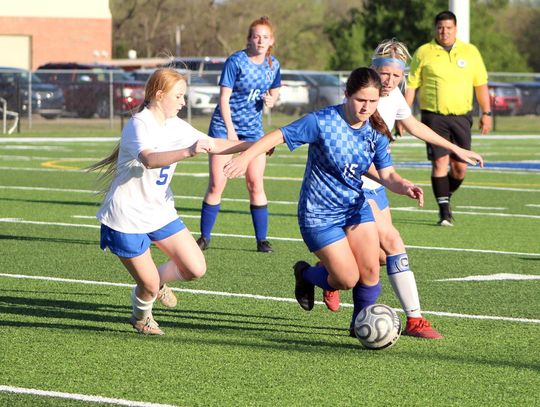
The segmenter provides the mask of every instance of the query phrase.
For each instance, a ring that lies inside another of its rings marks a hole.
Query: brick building
[[[111,59],[112,43],[112,19],[108,0],[16,0],[16,1],[0,1],[0,66],[8,66],[34,70],[40,65],[49,62],[79,62],[84,63],[107,62]]]

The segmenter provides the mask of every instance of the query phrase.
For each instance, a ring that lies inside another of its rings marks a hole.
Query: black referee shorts
[[[425,110],[421,110],[421,121],[439,135],[454,144],[462,148],[469,150],[471,149],[471,130],[473,121],[472,112],[462,115],[444,115]],[[432,144],[426,143],[427,149],[427,158],[432,161],[443,156],[450,154],[450,157],[456,160],[460,160],[456,156],[446,149]]]

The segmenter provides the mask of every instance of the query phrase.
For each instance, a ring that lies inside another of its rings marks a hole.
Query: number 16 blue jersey
[[[236,132],[241,140],[256,140],[264,134],[262,124],[263,96],[270,89],[281,87],[280,65],[277,59],[271,55],[272,67],[265,58],[263,63],[257,64],[250,60],[245,50],[236,52],[227,58],[220,79],[220,86],[231,88],[232,92],[229,102],[232,119]],[[227,131],[218,105],[213,114],[209,131],[210,137],[227,138]]]

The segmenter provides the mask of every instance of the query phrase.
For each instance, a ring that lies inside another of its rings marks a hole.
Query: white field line
[[[96,217],[95,216],[77,215],[73,215],[72,218],[83,219],[96,219]],[[179,214],[180,217],[183,218],[200,219],[200,215],[195,215]]]
[[[63,158],[52,161],[57,162],[56,167],[38,168],[14,167],[0,166],[0,170],[11,171],[58,172],[58,171],[80,173],[85,173],[87,170],[66,166],[61,166],[60,163],[73,161],[77,162],[82,161],[89,161],[85,158]],[[510,170],[514,174],[537,174],[538,170],[514,170],[504,167],[493,167],[489,168],[471,167],[468,169],[497,174],[507,174]],[[428,168],[428,165],[419,165],[414,163],[402,162],[396,162],[395,165],[398,168],[418,169],[419,168]],[[208,177],[208,171],[198,173],[186,172],[175,172],[175,176],[190,177],[200,177],[198,178]],[[264,176],[265,179],[277,181],[302,181],[302,177],[274,177]],[[305,164],[296,164],[268,163],[267,165],[273,167],[293,167],[304,168]],[[204,161],[189,161],[185,163],[181,163],[181,166],[186,164],[191,165],[203,165],[207,167],[208,163]],[[472,185],[463,185],[459,188],[476,188]],[[100,159],[96,159],[92,161],[97,161]],[[427,186],[432,184],[423,184]]]
[[[500,273],[495,274],[487,275],[474,275],[465,277],[455,278],[439,279],[434,281],[442,282],[451,281],[489,281],[518,280],[540,280],[540,275],[526,275],[522,274]]]
[[[453,210],[452,212],[453,214],[468,215],[484,216],[505,217],[519,218],[536,219],[540,219],[540,215],[511,214],[499,213],[493,213],[465,211],[457,211]],[[435,210],[421,209],[413,207],[392,207],[391,210],[394,211],[410,212],[427,213],[439,213],[439,211]]]
[[[176,407],[173,405],[152,403],[148,402],[134,401],[90,395],[52,391],[48,391],[10,386],[0,385],[0,392],[34,395],[57,398],[83,401],[87,402],[102,403],[117,405],[139,407]]]
[[[466,209],[470,209],[489,210],[506,210],[509,208],[501,207],[490,207],[474,206],[470,206],[458,205],[457,208]]]
[[[190,289],[171,287],[173,291],[198,295],[207,295],[227,297],[235,297],[266,301],[296,303],[296,299],[291,298],[267,296],[251,294],[223,292],[219,291],[201,290]],[[0,273],[0,277],[37,280],[92,285],[123,287],[132,288],[133,284],[86,280],[70,279],[54,277],[13,274]],[[440,316],[468,319],[478,319],[529,323],[540,324],[540,319],[535,319],[482,315],[476,315],[455,313],[432,311],[422,311],[422,313]],[[342,303],[342,307],[353,307],[353,304],[346,303]],[[314,302],[319,305],[324,305],[321,301]],[[395,309],[396,312],[404,312],[400,309]]]
[[[0,185],[0,189],[36,191],[51,192],[82,193],[98,195],[99,191],[76,189],[60,188],[38,187],[10,186]],[[413,207],[392,207],[392,210],[412,211],[416,210],[428,213],[433,213],[426,209],[417,209]],[[174,195],[174,199],[197,200],[202,201],[203,197],[201,196],[194,196]],[[270,204],[297,205],[297,201],[275,201],[271,200],[267,202]],[[231,198],[222,197],[222,201],[227,202],[249,202],[249,199]],[[533,219],[535,215],[528,215],[518,214],[514,215],[510,214],[506,214],[505,216],[527,217],[531,216]],[[527,189],[519,191],[523,192],[540,192],[540,190],[532,190]],[[456,212],[454,213],[467,214],[477,214],[473,212]],[[484,213],[484,215],[491,215],[498,216],[501,214],[493,213]],[[505,189],[508,190],[517,190],[515,189]],[[480,209],[486,209],[484,208],[477,207]],[[491,188],[494,189],[501,189],[499,188]],[[422,185],[421,183],[416,185]]]
[[[438,247],[425,246],[405,245],[406,248],[424,250],[447,251],[465,252],[489,254],[511,255],[520,256],[527,256],[540,257],[540,253],[533,253],[517,252],[482,249],[460,248]],[[48,226],[56,226],[82,228],[88,228],[99,229],[101,225],[82,224],[78,224],[59,222],[31,221],[18,218],[0,218],[0,223],[5,223],[28,224]],[[252,235],[233,234],[221,233],[212,233],[213,236],[230,238],[253,239]],[[267,238],[271,240],[295,242],[304,242],[301,238],[282,237],[270,236]]]

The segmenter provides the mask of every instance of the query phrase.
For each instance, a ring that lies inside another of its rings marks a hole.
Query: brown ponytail
[[[371,115],[371,116],[369,120],[372,127],[374,129],[378,132],[384,134],[391,142],[395,140],[383,119],[377,110]]]

